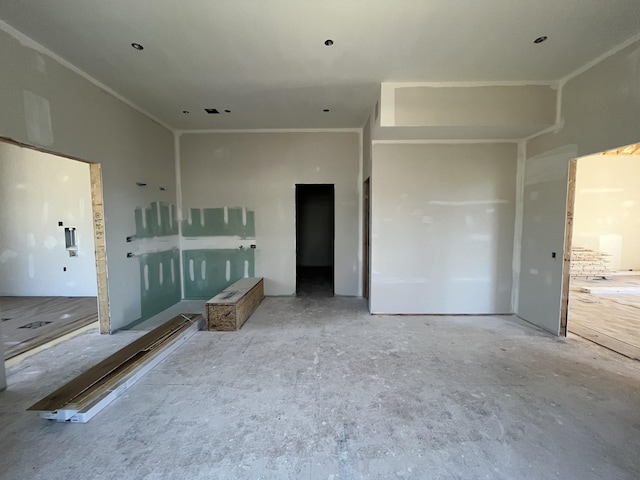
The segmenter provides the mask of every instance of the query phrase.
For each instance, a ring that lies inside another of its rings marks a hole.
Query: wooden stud
[[[188,328],[203,317],[199,314],[183,314],[177,316],[134,341],[100,362],[27,409],[39,411],[54,411],[64,409],[79,409],[93,402],[132,371],[139,367],[153,352]]]
[[[559,335],[567,337],[567,326],[569,302],[570,281],[571,261],[571,249],[573,229],[575,198],[575,188],[577,165],[577,159],[572,159],[569,164],[567,198],[567,208],[565,230],[565,237],[563,257],[563,269],[562,290]]]
[[[100,333],[105,334],[111,333],[111,329],[109,305],[106,248],[102,183],[101,168],[100,164],[90,164],[91,191],[93,214],[96,270],[97,278],[98,304],[98,314]]]
[[[640,155],[640,144],[634,144],[623,147],[603,152],[602,155]]]

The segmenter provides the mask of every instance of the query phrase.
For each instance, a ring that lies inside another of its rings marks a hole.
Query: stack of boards
[[[63,422],[86,423],[96,414],[121,394],[205,325],[205,318],[199,314],[181,314],[146,334],[91,368],[27,409],[40,412],[42,418]],[[251,315],[264,298],[263,278],[245,278],[236,282],[207,302],[207,330],[229,331],[238,330]]]
[[[139,338],[80,375],[49,395],[28,408],[28,410],[39,411],[42,418],[64,422],[86,423],[96,414],[119,396],[145,374],[204,326],[204,317],[199,314],[181,314]]]
[[[605,277],[612,274],[609,264],[609,255],[605,253],[595,251],[580,247],[573,247],[571,250],[571,264],[570,273],[571,277],[576,278],[582,277],[585,278]]]

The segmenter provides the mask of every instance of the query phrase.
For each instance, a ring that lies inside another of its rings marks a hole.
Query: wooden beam
[[[120,382],[141,366],[147,357],[152,357],[157,350],[172,339],[177,337],[184,331],[188,329],[196,322],[204,321],[201,314],[188,314],[177,316],[134,341],[64,385],[46,397],[37,402],[26,410],[31,410],[54,413],[60,410],[80,410],[99,401],[102,396],[108,393],[112,387]]]
[[[107,265],[104,214],[103,195],[101,169],[100,164],[94,163],[90,165],[91,194],[92,202],[94,231],[95,255],[97,282],[98,314],[100,333],[105,334],[111,333],[111,328],[109,304]]]
[[[567,337],[567,327],[569,303],[572,240],[574,216],[577,159],[571,159],[569,166],[567,194],[565,236],[563,255],[563,268],[561,306],[559,335]]]
[[[634,144],[623,147],[603,152],[602,155],[640,155],[640,144]]]

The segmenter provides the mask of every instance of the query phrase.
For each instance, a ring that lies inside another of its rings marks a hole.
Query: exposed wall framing
[[[640,143],[636,144],[630,145],[627,146],[603,152],[602,155],[640,155]]]

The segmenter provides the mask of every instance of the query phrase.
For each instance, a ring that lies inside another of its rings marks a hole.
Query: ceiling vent
[[[205,111],[209,114],[219,114],[220,112],[215,108],[205,108]]]

